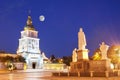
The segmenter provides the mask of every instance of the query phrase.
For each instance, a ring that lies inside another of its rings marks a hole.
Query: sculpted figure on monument
[[[110,46],[106,45],[103,41],[101,45],[100,43],[100,49],[102,58],[100,59],[107,59],[107,51],[109,47]]]
[[[72,56],[72,62],[77,62],[77,52],[75,51],[77,51],[76,47],[73,51]]]
[[[80,50],[84,50],[87,44],[86,45],[86,40],[85,35],[82,28],[80,28],[80,31],[78,33],[78,49]]]

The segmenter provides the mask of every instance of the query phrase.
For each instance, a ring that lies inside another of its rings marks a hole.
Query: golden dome
[[[31,16],[28,16],[27,22],[26,23],[26,27],[25,25],[24,30],[35,30],[34,25],[33,27]]]

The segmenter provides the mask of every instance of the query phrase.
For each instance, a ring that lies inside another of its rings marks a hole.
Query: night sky
[[[41,51],[45,52],[46,56],[48,57],[53,54],[57,57],[67,56],[71,56],[72,54],[73,49],[78,47],[78,34],[77,36],[80,27],[82,27],[84,32],[85,32],[87,41],[87,48],[90,50],[89,55],[91,56],[96,48],[98,48],[100,43],[104,41],[104,42],[110,46],[114,44],[119,44],[120,38],[120,0],[1,0],[0,3],[0,50],[4,50],[7,52],[12,53],[16,53],[16,51],[18,47],[18,40],[21,36],[20,32],[23,30],[25,25],[26,25],[26,21],[29,14],[29,10],[31,10],[31,14],[30,14],[32,18],[33,24],[36,30],[39,31],[40,45],[40,47]],[[40,14],[45,16],[45,21],[43,22],[42,23],[39,19]]]

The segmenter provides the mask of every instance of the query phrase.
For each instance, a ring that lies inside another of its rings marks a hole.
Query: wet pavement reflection
[[[49,77],[51,77],[51,72],[48,72],[43,71],[39,72],[16,72],[4,73],[2,74],[1,72],[0,76],[0,80],[50,80]],[[47,79],[42,79],[44,78],[49,78]]]

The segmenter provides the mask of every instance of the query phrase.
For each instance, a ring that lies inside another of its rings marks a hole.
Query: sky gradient
[[[87,48],[90,50],[89,55],[91,56],[96,48],[98,48],[100,43],[104,41],[104,42],[110,46],[114,44],[119,44],[120,40],[120,0],[2,0],[0,3],[0,50],[5,50],[6,52],[15,53],[18,47],[18,40],[21,36],[20,31],[22,31],[23,30],[25,25],[26,25],[26,21],[28,16],[28,11],[31,10],[31,14],[30,14],[32,18],[33,24],[36,30],[39,31],[40,45],[40,47],[41,51],[45,52],[46,56],[48,57],[52,54],[53,54],[57,57],[67,56],[71,56],[72,54],[73,49],[78,47],[78,34],[77,36],[80,27],[82,27],[85,33],[87,41]],[[45,21],[43,22],[42,23],[39,19],[40,14],[45,16]]]

